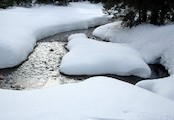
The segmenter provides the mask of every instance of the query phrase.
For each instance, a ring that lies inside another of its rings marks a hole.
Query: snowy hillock
[[[80,2],[76,3],[70,3],[70,5],[66,7],[58,6],[41,6],[30,8],[22,8],[18,7],[4,10],[0,10],[0,27],[1,25],[0,34],[0,57],[1,55],[0,64],[0,68],[12,67],[19,64],[27,58],[28,54],[32,52],[37,40],[41,40],[40,39],[57,33],[78,29],[84,29],[98,25],[99,25],[103,24],[107,22],[107,17],[105,17],[102,11],[102,5],[100,4],[92,4],[88,2]]]
[[[45,89],[39,90],[24,91],[20,91],[0,90],[0,97],[1,95],[0,104],[0,119],[3,120],[65,120],[174,120],[174,102],[165,98],[159,96],[146,90],[139,88],[138,87],[115,79],[104,77],[94,77],[80,83],[63,85]]]
[[[121,26],[121,22],[116,22],[108,24],[107,24],[100,27],[94,30],[93,34],[98,37],[102,39],[110,41],[116,43],[126,43],[130,45],[130,46],[138,51],[139,51],[146,63],[151,63],[151,64],[155,63],[159,63],[165,66],[171,76],[166,78],[159,79],[153,80],[147,80],[137,83],[137,85],[141,87],[149,90],[159,94],[166,97],[174,100],[174,94],[173,96],[174,90],[174,86],[173,88],[174,82],[174,46],[174,35],[173,33],[174,29],[174,25],[170,24],[165,26],[143,25],[138,26],[131,29],[127,28],[122,28]]]
[[[99,27],[98,28],[94,30],[93,34],[98,37],[115,43],[127,43],[134,48],[139,51],[147,63],[154,63],[159,62],[166,67],[170,74],[174,73],[174,65],[173,65],[170,63],[174,60],[169,56],[173,56],[174,47],[170,47],[174,45],[173,39],[174,37],[173,31],[174,29],[174,25],[169,25],[158,27],[159,26],[147,25],[141,25],[137,27],[131,28],[133,29],[126,28],[122,28],[121,26],[121,22],[116,22],[114,23],[106,24],[106,25]]]
[[[87,36],[86,35],[81,33],[82,34],[77,34],[71,35],[68,39],[67,49],[70,51],[63,57],[62,62],[60,67],[60,71],[65,74],[70,75],[92,75],[111,74],[115,74],[125,76],[133,75],[138,76],[144,78],[149,78],[151,74],[151,71],[147,64],[144,61],[141,56],[137,51],[125,44],[120,44],[104,42],[94,40],[87,38]]]

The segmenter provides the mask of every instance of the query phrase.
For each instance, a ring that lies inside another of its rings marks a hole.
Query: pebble
[[[11,88],[13,88],[15,90],[20,90],[25,89],[25,87],[21,85],[12,85]]]
[[[0,75],[0,80],[5,80],[5,77],[2,75]]]
[[[7,79],[10,80],[14,81],[15,84],[11,86],[11,88],[16,90],[29,89],[33,89],[47,87],[64,83],[73,83],[78,81],[72,78],[67,78],[66,76],[62,76],[59,72],[59,67],[61,62],[61,58],[67,53],[66,49],[64,48],[65,42],[58,42],[54,41],[56,42],[38,42],[38,44],[37,46],[31,55],[29,56],[27,61],[26,61],[20,66],[11,74],[7,76]]]
[[[48,51],[52,52],[55,50],[51,49]]]

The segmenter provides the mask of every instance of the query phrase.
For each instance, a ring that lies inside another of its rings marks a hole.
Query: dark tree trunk
[[[159,22],[160,26],[162,24],[164,24],[165,20],[165,11],[162,10],[160,13],[160,22],[159,20],[160,24]]]
[[[152,10],[150,23],[156,25],[158,24],[158,12],[159,11],[155,10],[153,12]]]
[[[147,20],[147,10],[145,9],[143,10],[142,11],[142,22],[146,22]]]

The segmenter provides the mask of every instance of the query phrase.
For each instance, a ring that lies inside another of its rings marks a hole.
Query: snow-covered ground
[[[146,63],[157,63],[157,62],[165,66],[165,67],[168,71],[170,75],[170,77],[160,79],[152,80],[147,80],[137,83],[137,85],[141,87],[154,92],[171,99],[174,100],[174,86],[173,88],[174,82],[174,35],[173,33],[174,29],[174,25],[170,24],[165,26],[161,26],[145,25],[138,26],[131,29],[127,28],[122,28],[120,24],[122,22],[115,22],[113,23],[107,24],[98,28],[94,30],[93,34],[98,37],[102,39],[110,41],[116,43],[126,43],[130,45],[132,47],[139,51]]]
[[[104,15],[102,11],[102,5],[100,4],[91,4],[88,2],[82,2],[80,3],[70,3],[70,5],[66,7],[50,6],[44,6],[29,8],[13,8],[5,10],[0,10],[0,27],[1,25],[0,34],[0,57],[1,55],[0,64],[0,68],[12,67],[19,64],[26,59],[29,53],[32,52],[37,40],[52,35],[56,33],[78,29],[82,29],[92,27],[94,26],[103,24],[107,22],[107,17],[104,17]]]
[[[102,77],[91,78],[81,83],[70,84],[49,88],[40,90],[20,91],[0,90],[0,97],[1,95],[0,104],[0,119],[3,120],[65,120],[174,120],[174,102],[168,99],[159,96],[155,94],[145,90],[124,82],[115,79]]]

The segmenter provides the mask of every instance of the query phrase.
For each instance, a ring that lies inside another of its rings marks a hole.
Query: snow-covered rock
[[[146,78],[150,77],[151,73],[151,71],[147,64],[144,61],[141,56],[137,51],[130,47],[126,44],[122,44],[112,43],[97,41],[92,39],[88,39],[86,35],[84,34],[73,34],[75,35],[71,35],[68,39],[69,41],[67,47],[70,51],[63,57],[62,62],[60,67],[60,71],[65,74],[72,75],[89,75],[110,74],[114,74],[126,76],[133,75],[141,77]]]
[[[104,77],[94,77],[80,83],[63,85],[45,89],[40,90],[22,91],[0,90],[0,97],[1,95],[0,104],[0,119],[3,120],[64,120],[174,120],[174,102],[168,99],[159,96],[146,90],[140,88],[124,82],[119,81],[115,79]]]
[[[0,34],[0,68],[12,67],[18,64],[19,64],[26,59],[28,55],[33,49],[37,40],[57,33],[78,29],[83,29],[103,24],[107,22],[107,17],[103,15],[102,9],[102,5],[100,4],[91,4],[88,2],[80,2],[76,3],[70,3],[70,5],[66,7],[58,6],[41,6],[30,8],[18,8],[20,7],[3,10],[0,10],[0,27],[1,25]]]
[[[174,82],[173,76],[174,72],[174,39],[173,41],[174,37],[173,30],[174,32],[174,26],[173,24],[169,24],[164,26],[157,26],[149,25],[147,24],[138,26],[131,29],[127,28],[122,28],[120,24],[122,22],[115,22],[113,23],[107,24],[100,27],[94,30],[93,34],[98,37],[115,43],[126,43],[140,52],[147,64],[148,63],[159,63],[165,66],[171,76],[163,79],[150,80],[140,81],[140,82],[136,84],[141,87],[149,90],[153,92],[157,93],[170,99],[174,100],[174,94],[173,96],[174,90],[174,86],[173,88]]]

